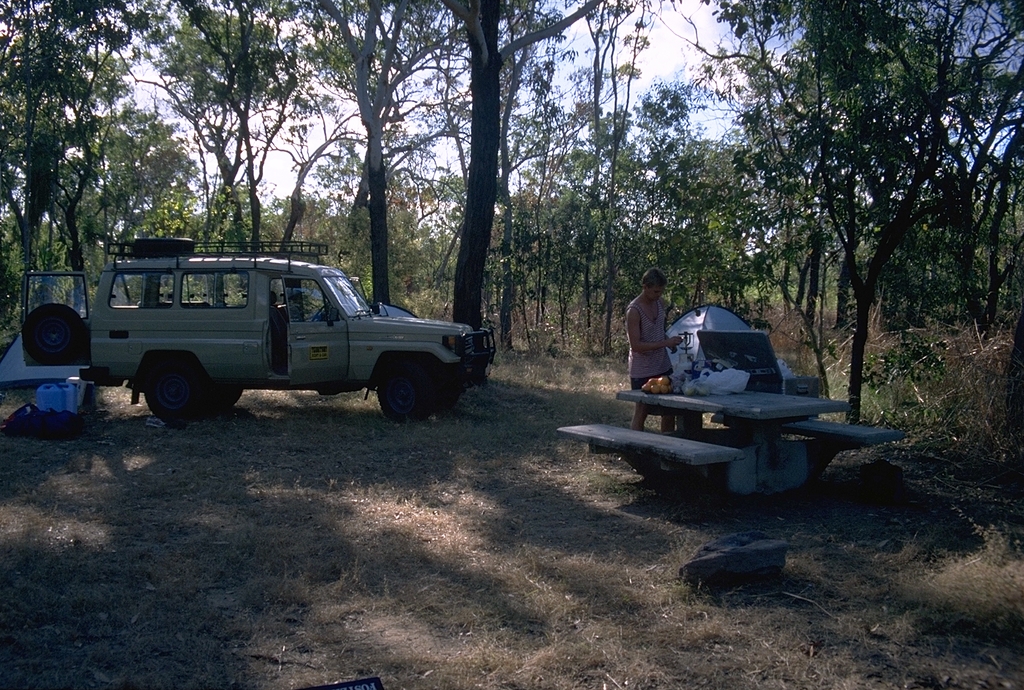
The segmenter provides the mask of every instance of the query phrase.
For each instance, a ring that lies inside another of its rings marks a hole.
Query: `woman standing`
[[[649,268],[642,277],[642,292],[627,306],[626,321],[629,350],[628,368],[632,390],[638,390],[649,378],[671,374],[672,370],[667,348],[678,346],[683,341],[680,336],[665,337],[666,308],[661,298],[668,281],[659,268]],[[631,429],[642,430],[648,413],[645,403],[637,403],[631,423]],[[664,415],[661,420],[661,431],[666,434],[675,430],[675,416]]]

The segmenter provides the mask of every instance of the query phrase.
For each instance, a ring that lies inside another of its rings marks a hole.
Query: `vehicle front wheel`
[[[465,385],[458,379],[447,381],[440,385],[437,401],[437,409],[443,411],[451,410],[457,403],[465,389]]]
[[[146,385],[144,390],[147,404],[154,415],[163,419],[180,419],[197,417],[201,412],[206,393],[205,378],[194,365],[178,360],[168,360],[157,365],[147,377]]]
[[[433,382],[427,372],[418,364],[411,362],[401,362],[391,368],[380,383],[377,389],[379,404],[385,416],[395,421],[420,420],[427,418],[435,409],[435,390]]]

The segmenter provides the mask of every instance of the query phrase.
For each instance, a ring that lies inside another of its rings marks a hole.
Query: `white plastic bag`
[[[782,378],[790,378],[794,376],[793,372],[790,369],[784,360],[780,358],[777,358],[777,364],[781,373]]]
[[[722,371],[704,371],[699,378],[685,383],[683,387],[683,395],[715,395],[736,393],[744,390],[749,380],[749,373],[738,369],[726,369]]]
[[[685,385],[690,381],[690,375],[689,370],[685,370],[673,373],[670,377],[672,393],[679,394],[684,394]]]

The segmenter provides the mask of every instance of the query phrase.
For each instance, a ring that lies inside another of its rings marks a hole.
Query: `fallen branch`
[[[822,606],[816,602],[808,598],[795,594],[787,592],[781,592],[784,594],[791,597],[811,604],[815,606],[828,616],[831,618],[835,618],[835,616]]]

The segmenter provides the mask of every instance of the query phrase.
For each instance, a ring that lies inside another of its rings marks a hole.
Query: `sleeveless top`
[[[666,347],[643,352],[636,352],[630,347],[628,362],[628,373],[631,378],[649,377],[663,374],[671,368],[671,363]],[[636,297],[627,307],[627,315],[630,309],[636,309],[640,317],[640,342],[657,342],[665,339],[665,326],[666,312],[661,299],[657,303],[657,316],[653,321],[639,304],[640,297]]]

